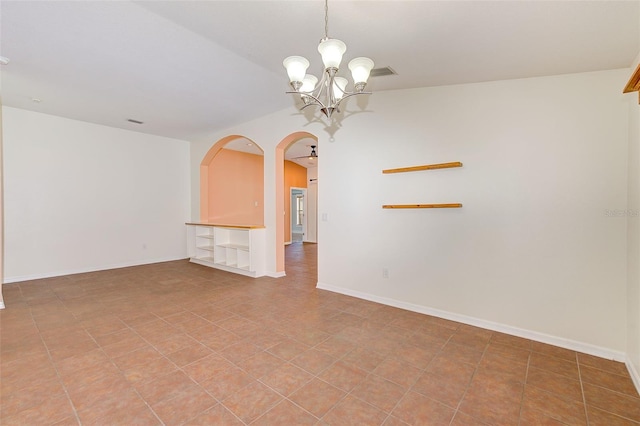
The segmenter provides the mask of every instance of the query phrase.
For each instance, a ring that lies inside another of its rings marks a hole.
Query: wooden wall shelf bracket
[[[417,204],[395,205],[383,205],[382,208],[385,209],[412,209],[435,208],[461,208],[463,204],[459,203],[446,203],[444,204]]]
[[[462,162],[450,162],[448,163],[432,164],[426,165],[407,167],[402,168],[386,169],[382,171],[383,174],[398,173],[428,170],[442,169],[447,168],[462,167]]]

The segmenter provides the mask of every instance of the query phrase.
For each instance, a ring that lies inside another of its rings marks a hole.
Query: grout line
[[[149,409],[153,415],[160,423],[160,424],[165,425],[165,423],[163,422],[155,411],[144,398],[140,394],[136,388],[132,385],[131,387],[133,391],[143,402]]]
[[[589,426],[590,422],[588,413],[587,406],[586,396],[584,390],[584,386],[582,378],[582,374],[578,357],[578,353],[576,351],[575,357],[579,375],[579,379],[582,397],[584,408],[585,417],[586,421],[586,425]]]
[[[38,327],[36,322],[36,327],[38,330],[38,334],[42,342],[46,349],[48,358],[56,372],[57,379],[62,387],[65,394],[69,403],[70,404],[77,422],[80,426],[82,424],[79,417],[77,410],[74,403],[69,394],[67,387],[64,382],[58,368],[51,355],[50,350],[43,337],[42,336],[40,328]],[[33,318],[31,312],[30,314]]]
[[[531,361],[532,352],[530,349],[528,357],[525,372],[525,376],[523,386],[523,393],[521,399],[519,414],[518,423],[520,426],[522,423],[522,413],[525,395],[528,379],[529,370]]]
[[[311,415],[316,419],[321,420],[316,416],[307,410],[303,407],[296,403],[287,396],[277,391],[267,384],[261,381],[261,379],[255,379],[259,382],[274,392],[282,396],[283,400],[279,402],[276,406],[280,404],[286,400],[300,408]],[[290,395],[296,392],[300,389],[305,386],[313,380],[313,378],[305,382],[297,388],[289,393]],[[272,410],[275,406],[269,410],[263,414],[263,415]]]
[[[475,369],[462,397],[460,399],[455,409],[454,415],[452,419],[450,424],[453,424],[453,420],[459,411],[463,401],[464,401],[474,379],[480,368],[480,363],[484,357],[488,349],[493,333],[489,339],[486,344],[481,357],[477,364]]]

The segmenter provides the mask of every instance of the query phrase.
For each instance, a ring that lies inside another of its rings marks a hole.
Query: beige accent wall
[[[263,156],[225,149],[221,149],[216,155],[208,167],[208,183],[209,221],[228,224],[259,225],[264,225],[264,165]]]

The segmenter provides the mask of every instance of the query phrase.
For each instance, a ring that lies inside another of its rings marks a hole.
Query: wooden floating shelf
[[[387,169],[383,170],[383,174],[398,173],[428,170],[442,169],[449,168],[462,167],[462,162],[450,162],[448,163],[433,164],[425,165],[408,167],[391,169]]]
[[[382,208],[385,209],[410,209],[433,208],[459,208],[463,207],[461,203],[446,203],[444,204],[417,204],[395,205],[383,205]]]
[[[629,93],[631,92],[638,91],[640,95],[640,65],[638,65],[628,82],[623,91],[623,93]],[[639,104],[640,102],[640,96],[639,97]]]

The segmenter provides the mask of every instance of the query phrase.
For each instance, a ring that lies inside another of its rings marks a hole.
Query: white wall
[[[4,150],[5,282],[20,281],[27,279],[176,259],[186,258],[186,232],[184,223],[189,220],[189,146],[187,142],[102,126],[8,107],[3,107]]]
[[[300,129],[317,135],[323,148],[319,171],[319,283],[320,287],[501,330],[620,359],[626,348],[626,219],[615,215],[627,207],[627,162],[628,106],[620,91],[629,75],[627,69],[600,72],[402,91],[375,92],[370,98],[351,99],[349,110],[365,109],[345,119],[340,128],[327,130],[319,123],[307,123],[303,114],[293,114],[293,108],[234,127],[192,145],[192,194],[198,194],[198,163],[217,139],[230,134],[242,134],[259,143],[265,151],[265,220],[269,247],[275,247],[275,219],[274,146],[287,135]],[[383,176],[381,169],[462,160],[464,168]],[[381,204],[426,203],[431,202],[463,202],[462,210],[382,210]],[[192,218],[198,218],[198,197],[192,199]],[[272,269],[276,259],[271,252],[268,264]],[[389,279],[382,278],[382,268],[389,269]]]
[[[627,310],[628,314],[627,329],[627,352],[629,369],[633,372],[632,376],[636,382],[636,386],[640,389],[640,107],[637,93],[626,95],[629,105],[629,139],[628,162],[628,187],[627,242],[628,258],[627,281]],[[629,76],[635,70],[635,66],[629,70]]]
[[[377,120],[365,115],[353,116],[340,140],[324,146],[322,162],[323,189],[320,193],[320,212],[327,212],[330,222],[320,222],[320,282],[349,292],[437,310],[456,316],[514,327],[511,332],[528,331],[592,345],[589,350],[607,349],[622,354],[625,348],[626,217],[607,217],[606,212],[626,209],[627,106],[621,93],[628,70],[615,71],[385,93],[371,98],[370,108],[376,112]],[[449,161],[463,161],[462,169],[383,175],[381,169]],[[382,210],[380,204],[460,202],[465,206],[458,210]],[[382,267],[389,268],[390,279],[382,279]],[[346,181],[350,190],[334,191]],[[336,172],[349,169],[348,178]]]
[[[4,223],[3,217],[4,213],[4,209],[3,205],[4,201],[3,188],[3,168],[2,164],[3,148],[3,133],[2,126],[3,122],[2,113],[2,100],[0,96],[0,309],[4,309],[5,305],[2,291],[4,272]]]
[[[307,233],[304,240],[307,242],[317,243],[317,236],[318,208],[317,204],[318,190],[319,183],[318,178],[317,167],[307,168]]]

